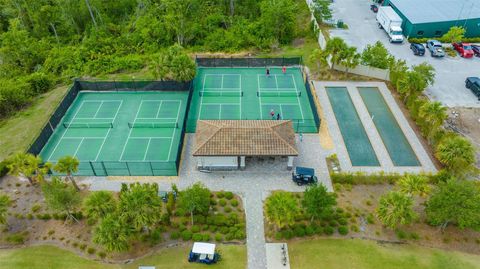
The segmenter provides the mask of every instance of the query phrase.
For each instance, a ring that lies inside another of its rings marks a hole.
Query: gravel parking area
[[[480,107],[480,102],[464,85],[465,78],[471,76],[480,76],[480,58],[464,59],[459,56],[453,58],[448,56],[442,59],[432,58],[428,52],[422,57],[414,56],[409,47],[409,43],[405,42],[402,44],[390,44],[386,33],[382,30],[378,28],[375,18],[376,14],[371,11],[369,7],[372,1],[366,0],[336,0],[332,5],[334,19],[342,19],[348,26],[349,30],[331,30],[331,36],[337,36],[342,38],[349,44],[357,47],[360,52],[368,45],[380,40],[392,54],[397,58],[406,60],[408,65],[414,65],[419,64],[425,61],[433,65],[436,70],[436,80],[434,85],[427,88],[426,93],[430,98],[441,102],[448,107]]]

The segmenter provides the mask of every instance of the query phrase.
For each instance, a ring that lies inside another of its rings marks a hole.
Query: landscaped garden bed
[[[129,203],[126,199],[136,197],[135,193],[147,191],[142,188],[157,188],[152,184],[146,185],[138,184],[138,190],[133,191],[132,187],[124,187],[121,193],[79,191],[77,205],[72,207],[71,216],[60,210],[55,210],[50,207],[39,185],[32,185],[26,181],[19,181],[16,177],[5,176],[0,183],[0,192],[8,195],[11,201],[8,211],[7,224],[1,227],[0,235],[0,245],[7,248],[44,244],[54,245],[92,259],[98,259],[112,261],[122,261],[139,257],[155,250],[185,242],[200,241],[244,245],[245,236],[245,220],[244,211],[241,199],[236,195],[230,192],[211,192],[199,184],[198,186],[206,195],[206,206],[200,213],[194,210],[193,216],[181,206],[183,193],[179,190],[175,200],[172,192],[168,196],[168,201],[162,202],[160,197],[154,195],[145,200],[154,199],[149,203],[156,206],[142,208],[142,204]],[[121,228],[116,231],[100,231],[102,226],[108,226],[112,227],[116,225],[130,226],[133,221],[115,222],[114,219],[137,218],[133,213],[128,214],[121,214],[120,209],[126,211],[130,206],[134,211],[146,213],[152,210],[150,215],[157,213],[159,215],[146,222],[139,224],[138,228],[122,234]],[[106,237],[115,235],[115,241],[123,242],[127,245],[115,249],[109,248],[106,239],[96,240],[102,232]],[[101,210],[109,211],[102,215]],[[113,218],[109,218],[109,214],[113,214]]]

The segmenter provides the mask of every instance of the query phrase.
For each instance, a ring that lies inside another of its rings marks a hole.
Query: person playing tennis
[[[286,72],[286,68],[284,65],[282,68],[282,72],[285,76]]]

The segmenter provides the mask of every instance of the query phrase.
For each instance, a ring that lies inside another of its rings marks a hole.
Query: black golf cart
[[[315,172],[313,168],[300,167],[296,167],[295,172],[292,172],[292,179],[297,185],[301,186],[303,185],[316,184],[318,180],[316,176],[315,177]]]

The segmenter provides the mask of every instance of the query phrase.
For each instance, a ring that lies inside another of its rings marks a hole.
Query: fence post
[[[114,79],[113,81],[115,90],[118,92],[118,89],[116,84],[116,80]]]
[[[129,176],[131,176],[130,168],[129,167],[128,162],[125,162],[128,172]]]
[[[96,172],[91,161],[89,161],[90,166],[93,172],[94,176],[97,176]]]
[[[151,173],[153,177],[155,175],[154,172],[151,160],[149,163],[151,169]]]
[[[108,173],[103,160],[102,162],[101,160],[102,167],[106,176],[108,176]]]

